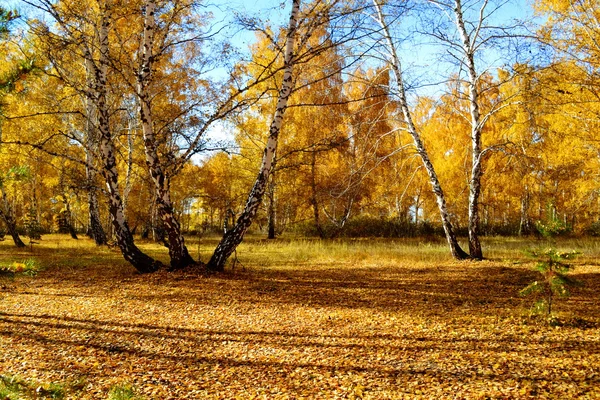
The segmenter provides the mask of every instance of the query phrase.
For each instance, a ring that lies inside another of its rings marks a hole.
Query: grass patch
[[[143,400],[143,398],[138,396],[135,390],[131,386],[127,385],[118,385],[112,387],[109,392],[108,396],[108,400]]]
[[[65,389],[60,385],[52,383],[46,384],[42,384],[14,376],[0,375],[0,399],[5,400],[38,399],[55,399],[60,400],[65,397]]]
[[[7,265],[0,265],[0,275],[11,275],[20,274],[28,276],[35,276],[41,269],[36,260],[31,258],[29,258],[22,261],[15,261]]]

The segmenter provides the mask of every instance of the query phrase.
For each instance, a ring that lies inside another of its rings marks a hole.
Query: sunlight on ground
[[[125,263],[116,249],[97,248],[87,239],[75,241],[59,235],[47,235],[32,249],[18,250],[7,241],[0,242],[0,265],[33,258],[43,269],[35,276],[0,276],[0,376],[17,378],[28,385],[59,385],[65,399],[105,399],[119,390],[148,399],[219,398],[306,399],[357,398],[369,399],[436,398],[600,398],[600,314],[597,290],[600,284],[600,244],[594,240],[568,239],[560,242],[558,247],[585,252],[576,262],[575,276],[586,285],[574,288],[570,298],[558,301],[556,307],[563,326],[552,327],[528,317],[532,300],[519,297],[517,292],[537,277],[522,249],[539,245],[535,240],[486,238],[487,262],[453,261],[442,240],[265,240],[253,236],[239,248],[236,268],[221,275],[200,276],[187,272],[140,275]],[[206,261],[219,238],[187,239],[191,253]],[[146,242],[142,249],[167,261],[166,247]]]

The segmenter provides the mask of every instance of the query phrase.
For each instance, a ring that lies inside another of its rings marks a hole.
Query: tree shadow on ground
[[[35,278],[15,280],[14,289],[0,298],[0,366],[15,373],[48,376],[86,376],[91,387],[82,398],[105,398],[106,389],[119,378],[141,387],[148,398],[223,398],[225,393],[248,399],[258,394],[266,398],[285,397],[276,388],[315,398],[350,398],[359,383],[373,399],[410,397],[441,398],[486,398],[525,398],[543,395],[554,398],[594,397],[591,391],[600,384],[594,365],[600,358],[598,326],[599,309],[596,290],[600,285],[600,273],[575,274],[585,285],[574,289],[571,298],[559,302],[556,307],[588,321],[553,329],[521,318],[531,300],[520,298],[517,292],[539,276],[523,265],[500,265],[492,262],[472,263],[402,264],[337,266],[330,262],[303,268],[250,266],[247,270],[209,276],[183,272],[142,275],[108,259],[93,259],[99,254],[92,252],[68,267],[52,266]],[[63,249],[55,257],[69,257],[69,249]]]
[[[0,336],[33,348],[40,347],[57,355],[45,366],[59,369],[69,366],[78,374],[84,374],[90,379],[111,377],[117,374],[137,374],[166,387],[177,387],[179,382],[170,378],[168,373],[153,377],[151,371],[169,368],[181,378],[197,380],[198,367],[205,371],[237,371],[233,378],[242,384],[255,384],[257,378],[272,379],[277,375],[283,380],[290,372],[302,370],[308,373],[332,376],[357,375],[376,381],[381,385],[397,385],[399,381],[419,380],[427,376],[434,376],[440,381],[452,381],[456,386],[481,381],[503,385],[528,385],[545,382],[551,378],[553,385],[576,385],[593,386],[600,383],[600,377],[596,375],[575,377],[570,375],[573,367],[567,363],[555,367],[550,375],[538,375],[535,357],[563,359],[563,353],[583,351],[600,354],[600,344],[594,340],[551,340],[510,336],[500,336],[492,338],[460,337],[441,337],[403,333],[392,335],[301,334],[284,331],[243,331],[174,328],[147,324],[131,324],[122,322],[41,315],[0,313]],[[283,359],[254,357],[250,352],[227,353],[229,347],[271,349],[289,356]],[[434,361],[436,354],[467,353],[470,361],[460,367],[444,361]],[[530,359],[529,372],[505,359],[508,353],[516,355],[520,361]],[[88,358],[95,360],[94,367],[82,361]],[[348,359],[348,353],[361,356]],[[145,369],[136,368],[137,363]],[[246,375],[242,371],[253,371]],[[504,358],[504,364],[497,364]]]

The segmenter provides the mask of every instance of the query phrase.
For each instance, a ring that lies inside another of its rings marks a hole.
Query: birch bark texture
[[[87,235],[93,239],[98,246],[107,244],[107,238],[101,223],[96,182],[96,158],[95,150],[98,146],[98,134],[96,128],[95,105],[88,95],[84,98],[86,118],[85,165],[86,169],[88,208],[88,230]],[[90,60],[86,60],[86,85],[91,88],[93,84],[92,72],[93,70]]]
[[[141,273],[153,272],[161,268],[162,264],[142,252],[135,244],[123,211],[123,203],[119,188],[118,173],[111,118],[115,110],[108,98],[110,94],[108,76],[110,66],[114,64],[111,57],[109,35],[116,7],[120,4],[112,0],[97,1],[85,9],[90,13],[79,13],[78,9],[66,7],[56,7],[52,0],[21,1],[50,16],[60,29],[51,29],[44,23],[40,23],[36,33],[39,39],[47,46],[46,51],[54,70],[63,82],[85,96],[93,103],[96,126],[94,130],[98,137],[97,142],[90,145],[98,152],[97,159],[106,185],[111,221],[116,237],[116,242],[126,260]],[[84,61],[88,76],[84,77],[84,82],[80,81],[81,75],[73,74],[72,55]],[[63,57],[63,52],[70,52],[69,57]]]
[[[147,0],[144,5],[144,23],[141,47],[140,64],[137,76],[137,93],[139,104],[139,111],[143,134],[146,163],[155,188],[157,206],[159,214],[164,224],[167,236],[167,242],[172,269],[182,269],[194,263],[184,242],[179,223],[175,215],[170,193],[170,181],[162,166],[157,149],[156,135],[153,124],[151,97],[149,89],[152,79],[152,72],[154,56],[153,49],[156,25],[155,12],[157,3],[153,0]]]
[[[118,245],[125,259],[133,265],[139,272],[144,273],[154,272],[160,268],[162,264],[142,252],[134,243],[133,237],[123,213],[123,205],[118,182],[118,173],[114,146],[110,129],[110,114],[107,103],[107,71],[109,63],[109,29],[110,23],[108,2],[104,2],[102,9],[101,21],[98,34],[99,38],[99,56],[98,65],[94,67],[95,79],[93,93],[96,103],[98,115],[98,128],[100,136],[99,144],[102,157],[103,167],[102,172],[106,182],[109,196],[109,208]],[[88,60],[92,60],[91,54],[87,51]]]
[[[445,195],[434,167],[430,159],[420,134],[414,122],[409,106],[405,88],[401,62],[394,42],[392,38],[386,18],[379,0],[373,0],[376,11],[375,19],[380,26],[384,39],[387,52],[387,62],[394,75],[397,87],[397,94],[398,100],[402,113],[403,121],[406,125],[406,129],[412,138],[415,148],[427,172],[430,185],[435,196],[445,234],[452,256],[456,259],[467,259],[469,256],[460,246],[449,215]]]
[[[479,104],[478,76],[475,64],[475,49],[481,25],[483,22],[483,16],[480,17],[479,25],[470,36],[467,31],[463,14],[463,8],[461,0],[455,0],[454,5],[455,22],[462,41],[462,49],[464,57],[464,61],[468,74],[468,84],[469,104],[471,120],[471,142],[472,148],[471,161],[471,175],[469,185],[468,223],[469,245],[469,249],[470,257],[477,260],[483,259],[483,255],[479,235],[479,200],[481,192],[481,178],[483,173],[482,166],[482,153],[481,138],[483,126]],[[482,14],[485,9],[486,1],[482,7]]]
[[[253,187],[249,194],[245,207],[234,227],[226,233],[216,248],[207,266],[207,270],[219,272],[223,271],[227,260],[243,240],[244,235],[253,222],[266,190],[276,153],[279,135],[283,123],[283,119],[293,87],[292,73],[294,64],[294,47],[300,9],[300,0],[292,0],[292,6],[286,38],[283,75],[282,85],[279,92],[274,116],[270,125],[268,140],[264,151],[260,170]]]

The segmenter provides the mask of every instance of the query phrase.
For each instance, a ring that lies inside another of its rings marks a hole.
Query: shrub
[[[108,400],[141,400],[142,398],[137,395],[135,391],[131,386],[127,385],[119,386],[114,386],[109,390]]]
[[[13,376],[0,375],[0,398],[4,400],[14,400],[26,398],[45,399],[63,399],[65,396],[65,391],[62,386],[54,383],[46,384],[41,384]]]
[[[562,221],[556,218],[550,218],[543,222],[538,220],[535,225],[536,229],[542,237],[546,238],[550,238],[567,234],[571,232],[571,227]]]
[[[581,254],[575,251],[567,252],[560,252],[553,248],[549,248],[545,250],[535,250],[527,252],[528,256],[538,261],[534,268],[541,274],[541,279],[533,282],[519,292],[521,296],[534,295],[539,299],[535,302],[532,310],[534,314],[545,314],[550,322],[556,321],[552,315],[553,304],[556,297],[569,297],[568,287],[579,284],[579,282],[566,275],[573,269],[569,262]]]
[[[592,223],[588,229],[588,234],[590,234],[592,236],[600,236],[600,221],[595,221],[597,222]]]
[[[381,218],[365,216],[361,216],[349,219],[341,230],[330,223],[322,223],[322,229],[326,237],[338,236],[351,238],[370,237],[380,237],[389,238],[443,235],[443,231],[441,227],[437,227],[429,222],[421,222],[417,223],[391,218]],[[319,234],[313,221],[307,221],[296,226],[294,231],[306,236],[318,236]]]
[[[28,259],[21,262],[16,262],[16,261],[9,265],[5,266],[0,266],[0,273],[7,274],[21,274],[29,276],[34,276],[40,271],[40,267],[38,266],[36,261],[32,259]]]

